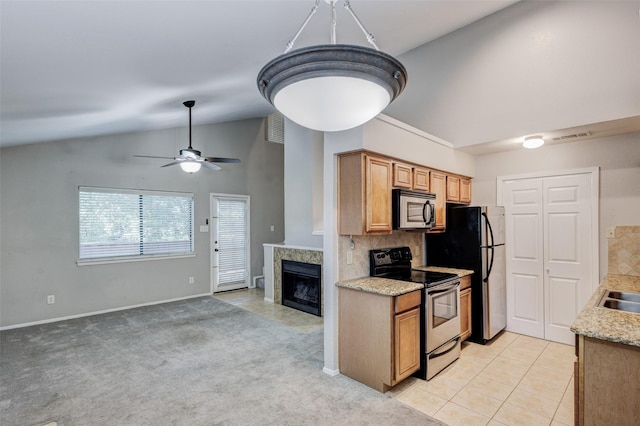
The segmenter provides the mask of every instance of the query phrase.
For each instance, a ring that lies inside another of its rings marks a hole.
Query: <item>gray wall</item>
[[[601,279],[607,272],[607,248],[606,229],[618,225],[640,225],[640,140],[640,133],[568,143],[544,146],[535,150],[522,149],[480,156],[476,157],[476,175],[473,180],[473,204],[496,206],[496,177],[546,171],[554,171],[596,167],[600,168],[599,230],[600,270]]]
[[[458,147],[616,119],[639,115],[640,71],[640,26],[638,22],[638,1],[602,1],[521,1],[468,26],[417,48],[398,57],[408,69],[409,78],[406,90],[384,112],[389,115],[453,143]],[[426,76],[419,85],[412,84],[412,75]]]
[[[193,130],[193,146],[208,156],[238,157],[243,163],[222,165],[223,171],[214,172],[204,169],[192,175],[182,172],[179,167],[160,168],[164,160],[133,158],[134,154],[172,156],[188,145],[188,129],[182,128],[10,147],[0,149],[0,227],[1,237],[0,308],[0,326],[7,326],[210,293],[209,234],[197,232],[209,214],[209,193],[245,194],[251,196],[251,276],[262,275],[263,243],[278,242],[284,239],[284,207],[283,145],[264,141],[263,119],[255,119],[211,125],[195,126]],[[195,258],[189,258],[86,266],[78,267],[78,187],[82,186],[92,186],[194,192],[195,196]],[[46,295],[56,295],[56,304],[46,305]],[[195,276],[195,284],[188,284],[188,276]],[[275,233],[269,230],[274,223]]]
[[[322,230],[322,192],[323,184],[322,167],[323,161],[322,154],[323,134],[300,126],[285,118],[285,144],[284,148],[285,168],[285,241],[287,245],[321,248],[323,244],[323,236],[317,232]],[[320,216],[320,225],[314,223],[314,217]],[[318,144],[320,148],[318,152]]]

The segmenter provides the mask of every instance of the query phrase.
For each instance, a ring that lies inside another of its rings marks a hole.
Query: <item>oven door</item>
[[[460,283],[458,280],[426,289],[425,323],[426,337],[426,352],[431,352],[445,343],[460,335],[459,289]]]

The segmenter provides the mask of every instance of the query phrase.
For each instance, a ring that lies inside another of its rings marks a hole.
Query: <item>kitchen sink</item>
[[[615,291],[605,290],[599,301],[597,306],[615,310],[636,313],[640,313],[640,293],[636,293]]]
[[[635,293],[615,291],[609,291],[607,297],[612,299],[616,299],[620,300],[633,302],[640,303],[640,293]]]

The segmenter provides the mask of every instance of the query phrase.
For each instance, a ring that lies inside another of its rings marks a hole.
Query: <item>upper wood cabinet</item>
[[[413,170],[413,189],[418,190],[426,191],[428,192],[430,188],[430,173],[429,169],[414,167]]]
[[[392,201],[391,197],[392,183],[392,164],[390,160],[363,152],[343,154],[339,156],[339,234],[344,235],[390,234],[392,230]]]
[[[430,170],[425,168],[412,166],[404,163],[394,162],[393,165],[393,187],[402,188],[428,192],[429,188]]]
[[[467,204],[471,202],[471,179],[455,175],[447,175],[447,193],[446,198],[447,202]]]
[[[412,167],[408,165],[400,163],[393,163],[393,186],[401,188],[413,189],[413,182]]]
[[[433,170],[430,173],[430,192],[436,194],[435,225],[429,232],[437,231],[440,232],[445,230],[446,226],[446,198],[447,176],[443,173]]]

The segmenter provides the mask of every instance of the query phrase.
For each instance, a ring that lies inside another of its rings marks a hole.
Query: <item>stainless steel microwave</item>
[[[407,230],[410,229],[428,229],[435,227],[435,206],[436,198],[435,194],[401,189],[393,189],[392,194],[393,218],[393,229]]]

